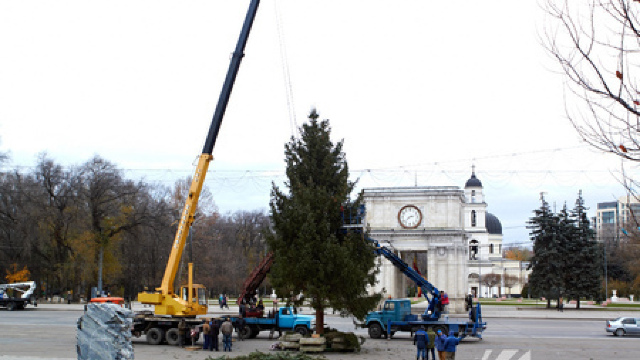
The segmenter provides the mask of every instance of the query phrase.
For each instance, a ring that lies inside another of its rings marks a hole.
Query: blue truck
[[[283,331],[294,331],[304,336],[311,334],[315,329],[315,316],[298,314],[295,307],[281,307],[276,312],[271,312],[265,317],[244,317],[245,323],[244,327],[238,330],[244,338],[256,338],[260,332],[265,330],[282,332]],[[236,325],[238,322],[238,317],[231,317],[231,321]]]
[[[386,337],[391,338],[397,331],[413,333],[421,327],[431,328],[435,331],[440,330],[446,335],[452,330],[460,340],[468,335],[482,339],[482,333],[486,327],[486,323],[482,321],[482,316],[480,302],[470,310],[468,321],[457,319],[442,318],[440,302],[441,298],[440,291],[407,264],[389,248],[379,245],[377,241],[367,238],[374,243],[376,253],[386,258],[404,274],[421,287],[423,294],[428,302],[428,306],[422,315],[412,314],[411,303],[409,299],[390,299],[385,301],[382,310],[368,313],[362,326],[368,328],[369,337],[374,338]]]
[[[448,319],[431,319],[425,320],[418,315],[412,314],[411,303],[410,299],[390,299],[385,301],[384,305],[382,310],[368,313],[363,326],[368,328],[368,333],[371,338],[379,338],[383,337],[391,338],[397,331],[413,333],[423,326],[426,329],[430,327],[436,332],[440,330],[446,335],[452,330],[457,337],[461,339],[467,336],[473,336],[478,338],[482,338],[482,333],[486,326],[482,321],[479,304],[471,312],[469,321]]]

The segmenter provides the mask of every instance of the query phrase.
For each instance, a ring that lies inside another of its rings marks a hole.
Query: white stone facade
[[[370,237],[396,250],[406,263],[411,264],[415,258],[419,268],[427,280],[440,290],[448,294],[450,301],[449,309],[453,312],[464,312],[464,298],[468,290],[468,234],[464,228],[465,200],[464,192],[456,187],[411,187],[409,188],[388,188],[366,189],[363,192],[366,209],[365,223],[370,231]],[[407,297],[406,289],[412,285],[404,275],[385,259],[381,258],[381,270],[378,283],[372,291],[381,292],[386,296]],[[416,227],[408,228],[401,223],[400,212],[406,205],[418,208],[421,216]]]
[[[467,294],[483,297],[497,295],[519,294],[528,276],[526,265],[519,261],[507,260],[502,257],[502,228],[498,219],[488,212],[482,185],[473,171],[471,177],[466,183],[464,189],[455,186],[379,188],[363,189],[363,196],[366,209],[365,223],[369,230],[371,238],[392,249],[410,266],[416,266],[426,279],[438,289],[447,293],[451,303],[449,310],[453,312],[464,312],[464,299]],[[381,267],[377,285],[371,290],[382,293],[386,297],[408,297],[407,290],[415,285],[382,256],[380,260]],[[490,273],[518,276],[518,284],[499,284],[490,288],[478,282],[481,277]],[[403,216],[405,208],[412,208],[406,214],[406,221]]]

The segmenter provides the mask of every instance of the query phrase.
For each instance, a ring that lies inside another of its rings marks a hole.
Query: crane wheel
[[[165,336],[166,340],[169,345],[175,346],[179,345],[179,330],[176,328],[171,328],[166,332]]]
[[[164,337],[164,332],[162,329],[158,328],[151,328],[146,332],[147,343],[151,345],[160,345]]]

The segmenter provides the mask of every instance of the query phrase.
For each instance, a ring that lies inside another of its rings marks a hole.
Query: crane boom
[[[206,304],[199,306],[192,304],[194,287],[191,281],[191,270],[189,276],[189,296],[183,296],[183,300],[176,296],[173,286],[188,234],[194,219],[199,199],[210,162],[213,158],[212,153],[223,118],[244,53],[251,28],[255,18],[260,0],[251,0],[237,44],[232,56],[224,83],[218,101],[204,146],[198,162],[181,216],[161,285],[156,289],[160,294],[153,294],[143,293],[139,294],[139,301],[156,305],[156,314],[189,316],[206,313]]]
[[[226,77],[217,104],[206,140],[195,171],[176,234],[169,261],[166,268],[161,287],[157,289],[164,293],[169,294],[173,293],[173,285],[188,233],[194,220],[199,198],[210,162],[213,158],[212,153],[223,118],[244,53],[249,34],[259,5],[260,0],[252,0],[248,11],[234,52],[232,56]]]

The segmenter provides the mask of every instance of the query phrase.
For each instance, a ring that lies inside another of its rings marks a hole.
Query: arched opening
[[[469,260],[477,260],[478,258],[478,256],[479,244],[477,240],[471,240],[469,244]]]

